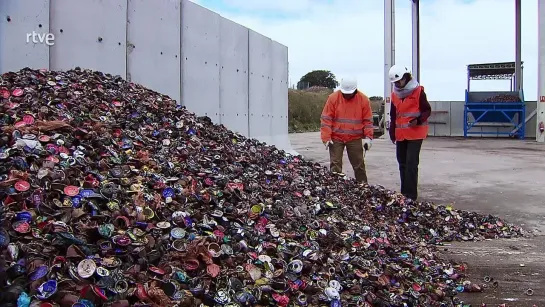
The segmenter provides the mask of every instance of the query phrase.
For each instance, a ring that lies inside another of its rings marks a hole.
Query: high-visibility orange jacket
[[[353,99],[346,100],[340,91],[336,91],[329,96],[322,113],[321,118],[321,138],[323,142],[334,140],[342,142],[347,142],[358,139],[365,138],[373,139],[374,128],[373,125],[373,117],[369,97],[358,91]]]
[[[423,93],[423,86],[418,86],[411,94],[403,99],[399,98],[395,93],[392,93],[392,103],[394,107],[391,111],[395,112],[395,141],[414,140],[422,140],[426,138],[428,133],[428,125],[427,118],[431,112],[431,108],[425,110],[421,110],[421,93]],[[416,125],[410,128],[410,121],[414,121]],[[422,114],[423,111],[427,114]]]

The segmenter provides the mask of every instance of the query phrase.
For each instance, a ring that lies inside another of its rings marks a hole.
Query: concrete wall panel
[[[515,128],[513,127],[499,127],[495,130],[498,132],[504,133],[508,133],[512,131]],[[500,135],[502,136],[498,136],[501,138],[507,137],[507,135]],[[516,119],[518,122],[518,115],[516,115]],[[522,119],[523,121],[525,120],[523,119]]]
[[[497,127],[491,127],[483,126],[482,128],[481,126],[481,131],[484,132],[486,132],[486,134],[483,133],[482,136],[482,137],[491,138],[498,138],[497,133],[499,130],[499,128]],[[488,134],[488,133],[492,133],[493,134]]]
[[[249,79],[249,102],[250,100],[249,110],[250,116],[249,121],[250,125],[249,128],[250,136],[268,144],[272,144],[273,140],[272,135],[272,89],[271,74],[273,65],[271,51],[272,40],[250,29],[249,34],[249,70],[250,74]]]
[[[220,65],[220,122],[228,128],[241,134],[247,136],[249,135],[248,109],[249,106],[248,79],[249,49],[249,32],[247,28],[225,18],[221,18],[220,23]]]
[[[482,127],[478,126],[473,126],[472,128],[467,131],[472,133],[474,134],[469,135],[468,133],[468,136],[477,137],[483,137],[481,136],[483,135],[478,132],[482,132]],[[470,122],[474,122],[475,120],[475,118],[472,113],[469,113],[468,116],[468,121]],[[462,112],[462,116],[463,118],[463,114]]]
[[[435,125],[435,136],[439,136],[442,137],[451,135],[451,130],[450,111],[451,101],[437,101],[436,105],[434,110],[438,112],[447,112],[445,113],[436,113],[433,119],[437,122]]]
[[[211,118],[213,122],[219,123],[220,103],[220,21],[220,15],[189,1],[183,1],[181,22],[182,26],[182,104],[190,110],[200,116],[207,116]]]
[[[273,41],[271,46],[272,62],[272,73],[271,77],[272,87],[272,130],[273,144],[281,149],[287,150],[291,150],[291,145],[288,136],[288,78],[288,48],[280,43]]]
[[[428,132],[428,136],[435,136],[435,124],[431,123],[430,122]],[[435,111],[436,109],[436,103],[435,101],[431,101],[429,102],[431,107],[432,111]],[[430,119],[433,120],[435,116],[431,114]]]
[[[537,117],[535,116],[526,124],[525,133],[526,137],[531,138],[535,138],[536,136],[536,125]],[[527,118],[534,110],[536,110],[537,105],[537,101],[529,101],[531,102],[526,102],[526,114]]]
[[[0,23],[0,73],[11,71],[17,71],[25,67],[29,67],[34,69],[49,68],[49,46],[43,43],[32,43],[32,36],[27,44],[27,34],[32,34],[33,30],[38,34],[42,35],[50,33],[49,24],[49,0],[0,0],[0,7],[1,16]]]
[[[64,70],[71,69],[77,66],[84,68],[96,70],[126,78],[126,51],[127,1],[75,0],[53,0],[50,6],[50,30],[55,36],[55,45],[50,48],[50,70]]]
[[[181,41],[180,23],[181,5],[180,0],[151,1],[147,0],[128,0],[127,43],[127,79],[153,89],[169,96],[180,103],[181,85],[181,70],[180,63]]]
[[[463,130],[464,124],[463,120],[464,118],[463,114],[464,110],[464,102],[460,101],[450,101],[450,111],[449,115],[450,125],[450,130],[451,136],[455,136],[458,137],[463,136]]]

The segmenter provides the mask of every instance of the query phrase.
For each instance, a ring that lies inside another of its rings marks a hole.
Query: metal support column
[[[537,110],[537,114],[536,141],[541,143],[545,143],[545,131],[543,134],[540,130],[540,125],[545,125],[545,1],[538,1],[538,70],[538,79]]]
[[[384,0],[384,98],[385,100],[384,117],[383,121],[385,126],[385,133],[388,128],[389,130],[390,110],[391,103],[390,99],[392,90],[392,85],[389,80],[388,74],[389,70],[395,63],[395,0]]]
[[[515,0],[515,10],[516,14],[515,19],[515,83],[514,90],[519,92],[522,88],[522,73],[521,64],[522,66],[521,59],[521,0]]]
[[[420,82],[420,31],[419,8],[419,0],[412,0],[412,74],[415,79]]]

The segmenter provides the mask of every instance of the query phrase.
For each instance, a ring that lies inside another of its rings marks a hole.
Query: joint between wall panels
[[[129,8],[129,4],[130,0],[126,0],[125,22],[125,79],[130,82],[131,82],[131,76],[129,66],[130,68],[129,61],[130,61],[129,56]]]
[[[48,23],[49,31],[52,32],[51,26],[52,14],[52,0],[46,0],[49,2],[47,3],[48,9]],[[50,71],[52,66],[51,51],[52,46],[48,46],[47,59],[48,67],[46,68]]]
[[[217,55],[218,69],[218,83],[220,86],[218,90],[218,120],[219,124],[223,124],[222,107],[223,109],[222,97],[221,99],[222,92],[221,88],[222,84],[222,59],[221,55],[222,41],[221,24],[222,23],[221,19],[221,15],[218,20],[218,28],[217,30],[219,34],[218,40],[219,42],[218,43],[220,50]]]
[[[251,85],[250,80],[251,70],[250,51],[251,53],[250,45],[251,47],[250,38],[250,29],[248,29],[247,34],[247,39],[248,43],[247,48],[247,61],[248,65],[247,78],[248,89],[247,102],[247,115],[248,113],[247,119],[248,133],[248,137],[252,137],[251,124],[251,120],[250,95],[251,90],[250,85]]]
[[[179,97],[180,97],[179,105],[181,106],[185,106],[185,102],[183,98],[184,90],[184,70],[185,64],[184,59],[185,61],[184,42],[183,44],[184,36],[183,16],[185,5],[186,0],[180,0],[180,12],[179,16],[180,32],[180,43],[179,47],[180,51],[180,65],[179,69],[180,73],[180,93]]]

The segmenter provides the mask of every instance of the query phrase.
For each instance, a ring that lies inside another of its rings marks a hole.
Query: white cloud
[[[384,41],[383,1],[371,0],[336,0],[332,1],[302,0],[252,0],[225,0],[233,7],[240,9],[240,14],[209,7],[224,16],[265,35],[289,47],[290,75],[291,83],[296,83],[303,74],[315,69],[327,69],[336,74],[339,79],[346,75],[354,75],[358,78],[360,89],[370,95],[383,95]],[[466,87],[466,65],[476,63],[515,61],[515,17],[514,0],[477,0],[470,2],[459,0],[442,0],[438,1],[421,1],[421,80],[431,100],[463,100]],[[523,0],[522,5],[522,59],[524,63],[524,87],[527,100],[535,100],[537,93],[537,0]],[[411,10],[407,0],[400,0],[396,6],[396,63],[411,66]],[[509,90],[509,81],[473,81],[472,88],[476,90]],[[297,18],[285,19],[272,19],[260,18],[259,11],[272,11],[295,14]]]
[[[286,12],[300,12],[304,10],[312,9],[314,1],[310,0],[300,0],[296,1],[290,0],[263,1],[234,0],[225,0],[224,2],[228,5],[232,7],[242,7],[247,10],[280,10]]]

